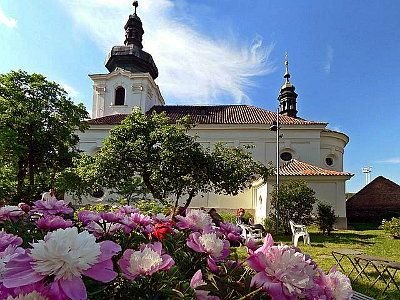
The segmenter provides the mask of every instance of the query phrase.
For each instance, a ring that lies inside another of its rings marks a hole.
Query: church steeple
[[[136,12],[138,5],[138,1],[134,1],[132,5],[134,6],[134,11],[133,15],[130,15],[128,20],[125,26],[124,25],[125,33],[125,39],[124,44],[127,45],[134,45],[141,49],[143,48],[142,41],[142,39],[144,32],[140,18],[137,16]]]
[[[125,31],[125,37],[124,46],[114,46],[107,58],[105,66],[111,73],[117,68],[124,69],[133,73],[149,73],[155,80],[158,76],[158,70],[151,55],[143,50],[142,39],[144,32],[142,23],[136,12],[138,5],[138,1],[133,1],[134,13],[130,15],[127,22],[124,27]]]
[[[285,81],[280,90],[278,98],[279,102],[279,114],[285,115],[296,118],[297,116],[297,96],[298,96],[295,92],[295,87],[290,81],[290,75],[288,65],[289,65],[287,52],[285,58],[285,72],[284,77]]]

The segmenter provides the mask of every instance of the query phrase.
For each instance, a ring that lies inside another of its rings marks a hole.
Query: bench
[[[375,299],[370,297],[355,291],[353,293],[353,297],[352,295],[351,300],[373,300]]]

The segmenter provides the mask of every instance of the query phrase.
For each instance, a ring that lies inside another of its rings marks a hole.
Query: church
[[[139,108],[143,113],[164,112],[174,121],[188,114],[196,125],[189,133],[198,136],[198,141],[205,147],[212,148],[215,143],[222,142],[229,146],[250,146],[254,159],[266,164],[270,162],[274,165],[279,164],[278,176],[273,176],[266,181],[254,182],[250,188],[236,196],[218,195],[211,193],[194,198],[191,207],[213,207],[219,210],[235,210],[240,207],[249,210],[254,214],[256,222],[261,222],[270,212],[270,194],[278,177],[280,183],[291,180],[303,179],[316,193],[317,199],[332,205],[338,217],[337,228],[347,228],[345,194],[345,182],[353,175],[343,171],[343,163],[344,149],[349,140],[347,134],[327,129],[328,123],[306,120],[297,116],[297,97],[286,59],[283,83],[278,96],[279,110],[274,112],[249,105],[220,105],[206,106],[184,105],[167,105],[156,82],[158,71],[156,64],[151,55],[143,50],[142,39],[144,32],[142,23],[136,12],[137,2],[134,11],[129,17],[125,27],[125,38],[124,45],[112,47],[105,64],[108,73],[89,75],[93,82],[93,98],[92,119],[88,120],[90,127],[85,133],[79,133],[80,149],[90,154],[95,152],[101,146],[104,139],[112,128],[120,123],[134,108]]]

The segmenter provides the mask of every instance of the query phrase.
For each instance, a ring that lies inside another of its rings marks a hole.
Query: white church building
[[[114,46],[107,58],[105,65],[109,73],[89,75],[93,82],[93,101],[92,118],[88,122],[91,128],[80,134],[80,149],[88,153],[93,153],[99,148],[111,129],[122,121],[133,109],[138,107],[144,112],[165,112],[173,121],[188,114],[196,125],[189,133],[199,136],[198,141],[206,147],[212,148],[215,143],[220,142],[233,146],[250,145],[254,159],[266,164],[270,162],[277,164],[277,133],[270,130],[270,126],[277,120],[277,113],[249,105],[194,106],[190,105],[166,105],[159,88],[155,81],[158,75],[157,67],[150,54],[142,50],[142,37],[144,33],[141,20],[137,15],[135,7],[135,13],[131,14],[125,26],[125,41],[123,46]],[[317,199],[331,204],[338,216],[337,227],[346,228],[345,182],[353,175],[343,171],[343,163],[344,149],[349,140],[348,136],[343,133],[327,129],[327,123],[305,120],[297,116],[297,96],[294,86],[291,82],[286,59],[286,70],[278,98],[280,103],[278,118],[281,138],[279,138],[279,179],[281,183],[289,180],[302,179],[315,191]],[[266,181],[255,182],[251,188],[236,196],[217,195],[210,193],[193,199],[191,207],[213,207],[218,209],[236,209],[240,207],[254,212],[256,222],[261,222],[270,212],[270,195],[277,177],[273,176]]]

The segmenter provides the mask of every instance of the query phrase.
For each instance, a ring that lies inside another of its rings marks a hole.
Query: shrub
[[[394,218],[394,217],[389,221],[384,221],[381,227],[382,228],[387,232],[391,234],[392,236],[396,238],[400,238],[400,218]]]
[[[314,203],[316,202],[315,193],[311,188],[307,186],[306,182],[299,180],[295,181],[290,181],[279,186],[278,198],[276,194],[276,188],[272,193],[272,198],[271,205],[273,210],[278,212],[278,226],[284,228],[285,233],[290,233],[290,229],[289,220],[293,220],[295,223],[300,224],[309,225],[311,222],[311,212],[312,212]]]
[[[330,234],[334,227],[335,222],[337,217],[336,218],[335,212],[333,208],[330,204],[326,203],[319,202],[317,208],[317,212],[318,214],[317,219],[317,223],[320,230],[324,233]]]

